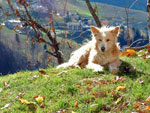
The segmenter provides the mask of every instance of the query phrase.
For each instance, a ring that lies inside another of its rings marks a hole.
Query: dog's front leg
[[[103,72],[103,67],[100,65],[93,63],[89,63],[86,67],[86,68],[91,69],[95,70],[93,71],[96,72]]]

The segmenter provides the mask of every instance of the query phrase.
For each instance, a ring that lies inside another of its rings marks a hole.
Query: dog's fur
[[[119,67],[121,63],[119,59],[119,55],[120,49],[119,45],[117,43],[117,38],[119,34],[120,30],[121,29],[117,26],[118,27],[108,27],[110,28],[104,27],[100,28],[100,29],[96,27],[92,26],[91,25],[92,36],[92,40],[90,41],[86,44],[77,50],[72,53],[71,56],[70,60],[66,63],[62,64],[56,67],[59,68],[68,68],[75,67],[92,69],[97,72],[103,72],[103,67],[101,66],[108,66],[110,71],[111,72],[118,71],[118,67]]]

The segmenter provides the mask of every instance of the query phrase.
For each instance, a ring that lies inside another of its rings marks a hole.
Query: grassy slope
[[[59,70],[50,67],[45,70],[46,74],[40,74],[38,71],[28,72],[29,71],[23,72],[19,72],[13,75],[8,75],[0,78],[0,88],[2,88],[2,92],[0,92],[0,108],[7,104],[11,105],[3,110],[0,109],[0,113],[11,113],[9,112],[16,113],[31,112],[28,106],[23,104],[17,100],[17,96],[20,92],[26,94],[21,98],[31,101],[35,102],[34,95],[41,95],[45,96],[44,103],[46,108],[40,108],[38,104],[36,104],[36,113],[44,113],[53,112],[57,111],[61,109],[66,109],[68,113],[72,111],[79,113],[91,113],[89,112],[98,113],[100,110],[102,113],[108,110],[112,109],[112,112],[119,112],[121,106],[128,102],[131,103],[127,107],[123,106],[122,111],[125,113],[129,113],[137,110],[133,106],[139,102],[143,102],[149,96],[150,86],[149,84],[150,80],[150,64],[145,62],[144,58],[132,58],[122,57],[121,60],[125,61],[121,67],[122,72],[118,75],[126,78],[117,82],[111,80],[117,75],[111,75],[106,69],[105,74],[94,73],[90,70],[84,69],[65,69],[69,72],[63,74],[59,76],[57,74],[65,70]],[[130,65],[135,66],[136,70],[133,72],[127,73],[123,73],[124,67],[130,67]],[[127,91],[118,91],[112,96],[113,91],[115,91],[118,86],[125,86]],[[6,88],[2,82],[6,81],[10,84],[10,88]],[[116,102],[119,97],[119,95],[123,97],[123,98],[117,105]],[[101,91],[101,93],[97,93],[97,98],[93,95],[94,91]],[[38,78],[31,80],[31,78],[36,75],[41,75]],[[139,83],[138,80],[140,77],[144,82],[143,84]],[[98,83],[92,80],[104,79]],[[75,107],[73,103],[78,102],[78,106]],[[92,89],[88,91],[87,87]],[[45,77],[47,74],[50,78]],[[109,84],[103,84],[107,82]],[[78,85],[78,89],[76,85]]]

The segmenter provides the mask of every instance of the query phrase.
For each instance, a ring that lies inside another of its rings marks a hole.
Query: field
[[[11,75],[3,76],[0,77],[0,113],[25,113],[29,112],[42,113],[51,113],[55,112],[60,113],[58,112],[65,113],[96,113],[101,112],[99,113],[112,112],[119,112],[128,113],[138,111],[142,112],[147,109],[147,113],[149,109],[148,110],[149,100],[144,102],[149,96],[150,84],[149,86],[150,78],[150,63],[142,57],[121,57],[123,62],[120,68],[120,72],[116,75],[109,73],[106,68],[104,74],[97,73],[93,73],[92,70],[84,69],[64,69],[66,70],[60,69],[58,70],[55,68],[50,67],[46,69],[41,69],[38,71],[28,72],[30,71],[19,72],[15,74]],[[145,105],[141,103],[145,103]]]

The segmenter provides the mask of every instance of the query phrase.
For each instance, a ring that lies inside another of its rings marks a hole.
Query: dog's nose
[[[105,51],[105,47],[103,47],[101,49],[103,53]]]

